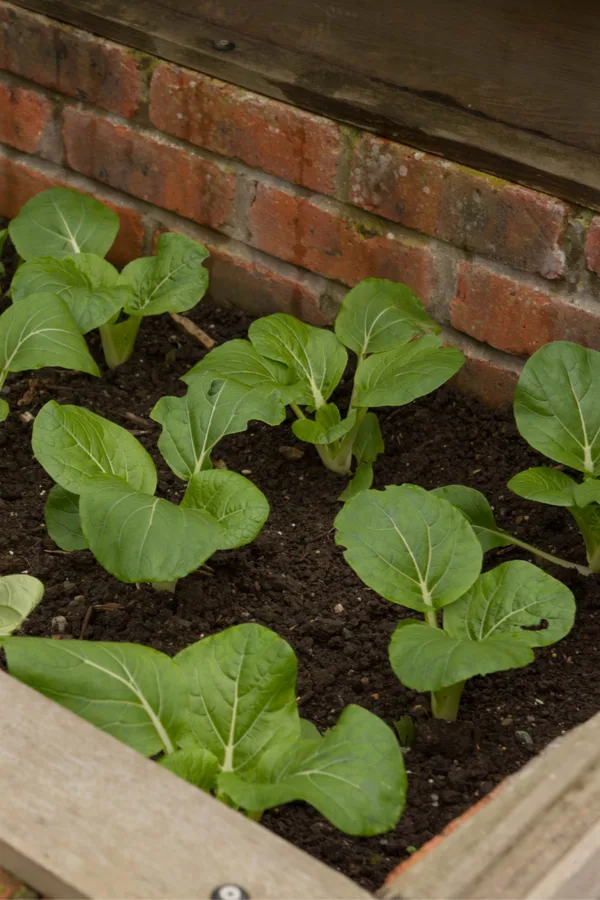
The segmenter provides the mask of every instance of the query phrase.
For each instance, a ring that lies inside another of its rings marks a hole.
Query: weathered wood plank
[[[409,898],[413,900],[488,900],[498,898],[549,900],[553,898],[586,900],[600,896],[600,714],[554,743],[543,753],[505,783],[498,795],[462,823],[436,846],[400,873],[378,896],[386,899]]]
[[[551,137],[552,129],[534,131],[533,100],[525,104],[518,90],[514,102],[528,122],[528,130],[507,120],[506,114],[496,119],[471,104],[464,98],[458,101],[437,89],[415,88],[408,75],[435,69],[436,54],[434,44],[424,44],[419,55],[396,76],[396,84],[380,78],[378,67],[353,64],[357,54],[318,55],[318,40],[325,26],[307,31],[300,49],[274,43],[273,33],[285,19],[279,16],[279,0],[259,0],[273,5],[273,17],[259,29],[259,20],[251,17],[255,4],[192,2],[186,13],[183,0],[135,0],[125,5],[118,0],[17,0],[17,4],[100,34],[111,39],[347,123],[352,124],[579,203],[600,210],[600,156],[588,148],[598,146],[595,135],[600,126],[594,103],[600,104],[600,90],[591,87],[591,69],[600,82],[600,71],[593,61],[586,70],[586,86],[579,85],[579,68],[573,83],[579,86],[564,104],[578,121],[588,121],[584,129],[591,137],[581,149]],[[519,52],[518,57],[535,61],[537,43],[529,39],[537,20],[522,13],[519,43],[526,39],[529,55]],[[385,58],[388,52],[378,46],[371,28],[374,19],[368,6],[361,4],[369,21],[360,34],[369,35],[378,57]],[[334,34],[339,1],[327,4],[323,20]],[[309,6],[286,0],[287,25],[294,10],[323,8],[323,3],[311,0]],[[460,35],[455,34],[455,83],[461,84],[460,67],[463,50]],[[400,42],[410,22],[423,20],[412,11],[401,28],[387,32]],[[473,90],[483,90],[488,81],[486,76],[469,78]],[[216,42],[230,39],[236,46],[231,52],[218,52]],[[503,97],[500,82],[492,80],[489,92]],[[449,88],[451,75],[445,71],[434,76]],[[487,14],[487,5],[470,0],[482,15]],[[558,106],[552,106],[552,116],[562,117]],[[496,61],[494,70],[498,79],[503,70]],[[559,33],[560,16],[552,27]],[[555,95],[550,91],[548,103],[555,103]],[[568,66],[560,78],[568,81]],[[456,10],[457,0],[450,4],[442,3]],[[555,53],[556,66],[563,57]]]
[[[366,898],[370,895],[343,876],[195,788],[38,693],[0,672],[1,735],[0,740],[0,864],[48,897],[71,898],[178,898],[209,898],[216,887],[228,883],[242,886],[253,900]]]
[[[575,0],[571,4],[541,0],[528,0],[527,6],[517,0],[422,0],[416,9],[414,0],[378,0],[376,15],[364,0],[305,0],[300,6],[296,0],[254,0],[250,5],[233,0],[155,0],[166,12],[173,9],[232,29],[247,36],[338,63],[348,69],[447,104],[596,152],[600,151],[600,70],[597,64],[597,48],[600,41],[600,19],[596,0]]]

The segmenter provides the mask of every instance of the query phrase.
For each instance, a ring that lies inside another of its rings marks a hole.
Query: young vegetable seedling
[[[315,726],[299,717],[296,695],[297,660],[291,647],[273,632],[257,624],[243,624],[198,641],[172,659],[152,649],[134,644],[75,641],[59,642],[41,638],[8,638],[4,643],[10,674],[47,695],[148,757],[161,755],[160,765],[257,820],[267,809],[300,799],[312,805],[335,826],[348,834],[369,836],[388,831],[396,826],[405,804],[406,777],[401,750],[391,729],[377,716],[357,706],[347,706],[334,728],[321,735]]]
[[[534,467],[517,474],[509,481],[508,488],[525,499],[567,508],[574,518],[584,538],[589,567],[557,557],[521,540],[498,526],[491,508],[485,497],[475,489],[459,485],[449,485],[438,489],[434,492],[451,502],[468,520],[478,535],[484,552],[498,547],[514,545],[530,552],[539,558],[563,567],[576,569],[580,574],[587,575],[600,571],[600,430],[600,353],[570,342],[553,342],[542,347],[526,363],[517,386],[514,409],[518,431],[532,447],[559,463],[583,473],[583,481],[579,483],[560,468]]]
[[[204,296],[208,285],[208,273],[203,264],[208,256],[206,248],[185,236],[173,233],[159,236],[155,256],[137,259],[127,265],[121,273],[104,258],[118,233],[119,223],[117,215],[97,200],[70,189],[56,187],[38,194],[23,206],[19,214],[9,225],[10,236],[24,262],[15,275],[11,285],[11,296],[15,303],[42,291],[57,294],[68,304],[82,334],[99,329],[107,365],[112,369],[126,361],[132,354],[142,317],[189,310]]]
[[[182,378],[189,384],[201,374],[208,373],[247,385],[269,384],[278,390],[283,403],[289,404],[297,418],[292,427],[297,438],[315,445],[324,465],[337,474],[346,475],[351,471],[353,457],[356,463],[354,479],[339,498],[344,500],[372,484],[372,464],[384,448],[377,416],[368,407],[403,405],[436,389],[458,371],[464,360],[459,350],[441,346],[440,326],[428,316],[416,296],[404,285],[381,279],[367,279],[351,290],[345,298],[335,323],[335,332],[305,324],[291,315],[278,313],[256,320],[249,328],[249,340],[233,340],[212,350]],[[329,398],[342,379],[348,360],[347,347],[355,353],[357,362],[350,402],[345,417]]]
[[[47,366],[55,366],[99,376],[99,370],[89,351],[67,306],[60,298],[50,293],[36,293],[21,303],[7,308],[0,317],[0,390],[4,384],[9,373],[40,369]],[[0,397],[0,421],[4,421],[10,412],[9,403]]]
[[[150,582],[158,589],[174,590],[178,579],[199,568],[216,550],[242,546],[254,540],[269,515],[269,504],[260,490],[245,477],[232,471],[211,469],[210,453],[223,435],[245,430],[251,418],[282,419],[285,413],[277,397],[271,390],[245,388],[208,377],[196,381],[185,398],[163,398],[152,413],[164,425],[158,448],[177,476],[189,483],[180,505],[156,497],[157,474],[152,459],[139,442],[123,428],[81,407],[47,403],[35,419],[32,444],[35,456],[55,482],[46,502],[46,525],[49,536],[64,550],[90,549],[100,564],[123,583]],[[243,411],[239,409],[242,394],[247,399]]]
[[[509,561],[480,575],[483,552],[479,539],[465,517],[446,500],[419,487],[407,484],[379,491],[367,490],[348,501],[336,518],[336,543],[345,547],[344,558],[365,583],[388,600],[424,614],[424,623],[412,618],[400,620],[388,648],[392,668],[403,684],[416,691],[431,691],[433,716],[452,721],[456,719],[465,681],[474,676],[525,666],[534,660],[533,647],[551,645],[570,632],[576,608],[572,594],[563,584],[532,564],[522,561]]]
[[[600,572],[600,353],[574,343],[558,341],[545,345],[526,362],[517,386],[514,409],[518,431],[531,446],[556,462],[584,474],[580,483],[559,469],[548,467],[535,467],[517,474],[508,483],[509,488],[521,497],[543,503],[567,508],[577,523],[584,539],[590,572]]]

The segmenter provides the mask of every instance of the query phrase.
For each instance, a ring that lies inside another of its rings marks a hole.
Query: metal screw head
[[[214,42],[215,49],[219,50],[217,51],[228,52],[234,50],[236,46],[235,43],[227,39],[221,39]]]
[[[250,896],[244,888],[234,884],[223,884],[215,888],[210,895],[211,900],[250,900]]]

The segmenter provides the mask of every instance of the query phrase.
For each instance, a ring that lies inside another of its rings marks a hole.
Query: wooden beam
[[[414,900],[474,900],[478,898],[510,898],[514,900],[589,900],[600,897],[600,719],[599,715],[551,744],[542,754],[505,782],[500,791],[470,817],[465,819],[438,844],[399,872],[398,876],[379,892],[381,899],[410,898]]]
[[[210,898],[217,887],[230,883],[242,887],[252,900],[363,898],[371,896],[353,882],[125,746],[37,692],[0,672],[1,731],[0,736],[0,865],[49,898],[148,898]]]
[[[323,115],[351,124],[595,209],[600,209],[600,155],[478,113],[438,97],[435,92],[417,91],[345,67],[334,57],[324,57],[278,45],[267,39],[261,40],[203,19],[192,4],[187,12],[169,1],[168,15],[160,0],[136,0],[127,4],[117,0],[18,0],[16,4],[121,43]],[[236,45],[230,52],[219,52],[219,41]]]

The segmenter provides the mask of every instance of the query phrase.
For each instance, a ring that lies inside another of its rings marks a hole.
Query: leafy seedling
[[[167,312],[181,312],[194,306],[203,296],[208,285],[208,273],[203,264],[209,252],[200,244],[183,235],[172,233],[159,236],[155,256],[137,259],[128,264],[121,273],[104,258],[117,235],[119,224],[117,215],[97,200],[68,188],[52,188],[37,195],[25,205],[9,226],[11,238],[25,262],[16,273],[11,284],[11,296],[15,303],[41,292],[57,294],[66,302],[82,334],[99,328],[107,366],[114,368],[131,357],[142,318]]]
[[[343,711],[336,726],[322,736],[315,726],[299,717],[296,696],[297,660],[291,647],[273,632],[257,624],[243,624],[198,641],[172,658],[149,648],[128,643],[58,642],[41,638],[8,638],[4,643],[10,674],[40,691],[148,757],[161,754],[160,765],[257,820],[269,808],[300,800],[310,803],[336,827],[349,834],[370,836],[395,828],[405,804],[406,776],[401,751],[392,730],[372,713],[352,704]]]
[[[278,313],[256,320],[249,329],[249,340],[233,340],[212,350],[183,377],[188,384],[205,372],[249,387],[267,384],[278,391],[282,402],[290,406],[297,418],[292,427],[296,437],[315,446],[325,466],[339,475],[348,475],[355,460],[355,476],[340,497],[343,501],[372,485],[372,464],[384,448],[377,416],[368,407],[403,405],[436,389],[458,371],[464,360],[459,350],[441,347],[440,326],[428,316],[416,296],[404,285],[381,279],[367,279],[351,290],[345,298],[335,323],[335,333],[302,322],[291,315]],[[343,376],[348,360],[347,347],[356,355],[357,362],[351,398],[345,416],[330,398]]]
[[[39,293],[32,296],[22,303],[8,307],[0,317],[0,390],[4,384],[9,373],[40,369],[47,366],[55,366],[99,376],[99,370],[88,349],[66,304],[58,297],[50,293]],[[9,406],[6,400],[0,398],[0,421],[4,421],[9,413]]]
[[[44,593],[44,586],[37,578],[24,574],[14,574],[0,577],[0,642],[19,628],[41,601]]]
[[[241,413],[238,386],[208,377],[195,382],[184,399],[165,398],[156,407],[164,413],[159,449],[177,476],[189,483],[179,506],[156,496],[157,476],[153,461],[141,444],[125,429],[88,410],[50,401],[42,409],[34,422],[32,444],[36,458],[55,482],[46,501],[46,525],[49,536],[65,551],[90,549],[102,567],[124,583],[149,582],[159,589],[173,590],[178,579],[199,568],[217,550],[245,546],[257,536],[269,514],[269,504],[260,490],[244,476],[228,470],[212,470],[209,453],[223,435],[246,429],[250,420],[263,414],[252,398]],[[266,394],[259,389],[247,393]]]
[[[366,490],[346,503],[336,519],[336,542],[346,548],[343,556],[364,583],[388,600],[424,614],[424,622],[411,618],[400,620],[389,646],[390,663],[397,676],[409,689],[432,693],[432,712],[435,717],[453,721],[457,715],[464,684],[471,677],[525,666],[534,660],[533,647],[553,644],[568,633],[574,621],[575,603],[570,590],[536,566],[523,561],[510,561],[480,575],[483,553],[481,543],[465,516],[443,498],[414,485],[390,486],[383,491]]]
[[[600,353],[574,343],[560,341],[545,345],[530,358],[525,365],[516,389],[514,409],[518,431],[532,447],[556,462],[583,474],[583,481],[579,482],[561,470],[549,467],[537,467],[526,470],[513,477],[508,485],[511,490],[525,499],[567,508],[575,520],[583,536],[590,572],[600,572]]]

